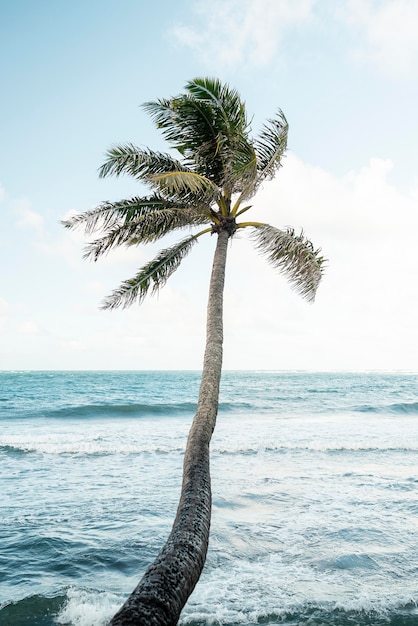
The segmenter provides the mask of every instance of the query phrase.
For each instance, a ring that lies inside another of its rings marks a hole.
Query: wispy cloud
[[[198,2],[195,9],[199,25],[178,24],[171,32],[179,42],[191,48],[207,63],[220,63],[231,67],[243,62],[256,66],[262,66],[268,64],[276,52],[283,33],[290,26],[310,18],[315,0],[214,0],[210,3]]]
[[[265,258],[256,254],[244,236],[232,241],[227,273],[235,278],[226,293],[226,328],[232,328],[237,342],[245,335],[246,341],[242,347],[234,347],[234,360],[227,360],[226,368],[245,367],[274,368],[286,363],[286,367],[322,369],[332,369],[337,362],[341,368],[412,368],[418,346],[416,315],[418,262],[414,240],[418,227],[418,215],[413,194],[399,192],[389,181],[394,163],[389,160],[373,158],[363,167],[337,177],[290,154],[276,179],[267,183],[255,198],[252,219],[266,221],[279,227],[291,225],[298,231],[303,227],[305,233],[329,260],[315,304],[309,307],[268,264]],[[280,353],[286,355],[285,361],[281,361]]]
[[[33,321],[26,321],[22,323],[17,327],[17,331],[19,334],[28,335],[36,335],[40,334],[41,331],[37,323]]]
[[[28,199],[23,199],[15,202],[13,208],[18,217],[17,222],[17,226],[20,228],[33,230],[39,234],[43,231],[44,225],[44,220],[42,216],[31,209],[31,205]]]
[[[340,14],[349,25],[358,29],[362,33],[363,38],[355,53],[355,57],[359,60],[371,62],[386,74],[405,76],[411,73],[417,74],[418,65],[418,0],[382,0],[378,2],[374,0],[348,0],[344,8],[340,7]]]
[[[324,0],[320,3],[315,0],[214,0],[210,3],[200,0],[194,3],[194,15],[190,14],[190,21],[177,24],[169,34],[178,42],[192,49],[207,66],[235,67],[243,63],[251,67],[267,66],[278,54],[283,37],[291,28],[310,21],[317,24],[321,17],[320,10],[325,11],[329,19],[344,24],[354,38],[355,46],[350,55],[357,61],[371,63],[387,74],[402,76],[418,72],[418,0],[342,0],[336,4],[331,0]]]
[[[7,325],[11,317],[11,307],[9,303],[4,299],[0,297],[0,335],[6,331]],[[0,368],[1,370],[1,365]]]

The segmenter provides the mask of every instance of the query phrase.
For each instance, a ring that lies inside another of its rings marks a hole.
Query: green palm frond
[[[142,107],[150,116],[167,141],[184,156],[193,153],[194,161],[194,152],[204,144],[214,146],[216,150],[218,131],[215,125],[212,108],[206,102],[196,102],[185,94],[171,99],[162,99],[145,103]]]
[[[197,240],[197,235],[193,235],[183,240],[171,247],[163,250],[151,261],[141,268],[134,277],[123,282],[120,287],[111,293],[104,301],[102,305],[102,309],[114,309],[120,307],[126,308],[135,301],[141,303],[150,290],[153,295],[160,289],[179,266],[181,262],[187,255]]]
[[[118,176],[122,174],[127,174],[133,177],[141,180],[148,181],[150,177],[157,175],[163,172],[180,171],[189,171],[187,167],[179,161],[175,159],[169,154],[157,152],[147,149],[141,149],[133,144],[128,143],[114,146],[107,151],[107,158],[105,162],[98,171],[101,178],[111,175]]]
[[[260,183],[267,178],[272,178],[280,166],[281,159],[287,147],[288,123],[283,113],[280,109],[275,117],[269,120],[264,124],[258,137],[254,142],[255,151],[257,155],[258,167],[258,179]]]
[[[99,257],[104,255],[114,248],[124,245],[128,246],[154,242],[174,231],[183,228],[197,226],[210,223],[212,219],[210,213],[206,214],[195,209],[185,208],[162,208],[158,210],[145,212],[122,223],[116,225],[108,230],[105,235],[89,243],[85,249],[84,258],[97,261]]]
[[[303,232],[297,236],[294,230],[289,228],[284,231],[278,229],[267,224],[254,227],[253,238],[258,249],[265,254],[272,265],[287,276],[291,284],[300,295],[309,301],[313,301],[323,273],[325,260],[320,254],[320,249],[315,249],[312,243],[304,237]]]
[[[237,91],[215,79],[195,79],[186,85],[187,93],[173,98],[146,103],[143,107],[150,115],[167,140],[181,153],[190,168],[209,179],[220,189],[224,189],[230,194],[243,188],[247,183],[247,177],[255,175],[255,154],[248,136],[248,126],[245,107]]]
[[[192,97],[191,102],[208,103],[214,111],[212,125],[217,129],[215,154],[221,159],[223,170],[219,183],[229,195],[241,191],[256,175],[256,156],[252,145],[248,137],[248,125],[245,106],[238,92],[227,85],[222,84],[218,79],[206,78],[199,78],[187,83],[186,88]],[[206,164],[210,156],[207,145],[203,143],[195,152]]]
[[[222,135],[230,139],[245,133],[248,127],[245,106],[236,90],[232,89],[227,85],[223,85],[218,79],[198,78],[186,83],[187,93],[170,99],[162,99],[145,103],[143,108],[152,118],[167,140],[175,146],[183,154],[187,151],[194,151],[204,145],[210,144],[214,150],[213,155],[218,151]]]
[[[194,204],[190,206],[177,201],[168,200],[157,194],[146,197],[135,197],[115,202],[104,202],[94,209],[73,216],[61,222],[66,228],[70,229],[80,227],[84,227],[86,233],[89,234],[99,230],[106,230],[122,223],[123,222],[127,224],[132,220],[136,220],[145,214],[150,212],[171,209],[184,209],[197,211]]]
[[[218,113],[217,120],[223,131],[226,135],[232,136],[244,133],[247,129],[248,125],[245,106],[238,91],[232,88],[227,84],[223,84],[219,79],[213,78],[195,78],[187,83],[185,87],[194,100],[202,102],[208,102]]]
[[[243,200],[251,197],[256,186],[257,182],[257,157],[252,144],[244,140],[240,145],[236,147],[233,160],[231,164],[231,173],[229,178],[225,175],[225,188],[230,190],[230,195],[237,193],[241,194],[238,203],[239,206]],[[230,186],[228,184],[230,180]]]
[[[61,224],[68,229],[74,229],[80,227],[84,227],[86,233],[89,234],[102,227],[105,228],[109,227],[111,223],[114,223],[115,219],[115,215],[113,209],[108,205],[111,203],[104,202],[94,209],[90,210],[70,216],[67,220],[61,220]]]
[[[200,195],[204,198],[209,195],[216,201],[219,194],[217,186],[205,177],[194,172],[186,171],[167,171],[150,176],[149,181],[161,190],[175,195],[192,194],[196,197]]]

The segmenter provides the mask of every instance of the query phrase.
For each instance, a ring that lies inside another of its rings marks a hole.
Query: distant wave
[[[165,416],[193,413],[196,409],[196,403],[185,402],[169,404],[165,403],[157,404],[128,404],[124,405],[112,404],[94,404],[70,406],[48,411],[44,413],[44,417],[67,418],[65,417],[86,418],[117,417]]]
[[[123,442],[119,443],[104,443],[100,441],[72,442],[65,443],[52,441],[48,442],[27,441],[20,444],[12,445],[0,445],[0,455],[5,455],[9,457],[20,457],[25,455],[38,454],[87,456],[111,456],[117,454],[123,455],[140,454],[156,455],[181,454],[184,452],[184,447],[170,447],[150,444],[142,445]]]
[[[260,410],[260,407],[252,403],[248,402],[244,402],[240,401],[241,402],[221,402],[219,405],[219,411],[224,412],[236,412]]]
[[[28,451],[23,447],[16,446],[10,445],[0,445],[0,453],[6,454],[12,456],[18,456],[23,455]]]
[[[15,415],[16,417],[28,419],[39,418],[53,418],[57,419],[66,418],[92,419],[97,418],[120,418],[161,417],[192,415],[195,413],[197,405],[195,402],[179,402],[177,403],[143,403],[121,404],[80,404],[48,409],[39,409],[27,411],[22,415]],[[219,412],[227,413],[234,412],[240,413],[252,410],[256,412],[257,408],[253,404],[244,402],[224,402],[219,404]]]
[[[129,442],[125,440],[113,442],[103,441],[99,439],[89,441],[71,441],[65,442],[52,440],[48,441],[23,441],[19,443],[0,445],[0,455],[5,455],[11,457],[17,457],[29,454],[37,454],[97,456],[104,456],[116,454],[126,455],[137,454],[150,454],[155,455],[180,454],[184,452],[184,445],[162,445],[150,442],[144,443]],[[361,455],[376,454],[380,455],[410,453],[418,453],[418,448],[414,446],[408,447],[379,447],[349,446],[335,447],[318,444],[306,446],[287,444],[280,446],[269,446],[257,448],[236,446],[232,442],[230,447],[220,446],[212,446],[212,455],[237,457],[250,456],[256,456],[262,454],[285,455],[289,454],[324,453],[331,455],[348,455],[352,454]]]
[[[414,453],[418,451],[417,446],[405,447],[366,447],[359,444],[359,446],[346,446],[336,447],[319,444],[305,446],[286,444],[279,446],[270,446],[258,448],[235,448],[232,443],[231,448],[221,447],[213,447],[212,452],[220,455],[243,456],[256,456],[262,453],[275,454],[302,453],[326,453],[331,455],[362,454],[366,454],[375,453],[380,454],[395,453]]]
[[[362,405],[356,408],[356,411],[360,412],[369,413],[380,413],[403,414],[418,415],[418,402],[407,402],[403,403],[397,403],[385,405]]]

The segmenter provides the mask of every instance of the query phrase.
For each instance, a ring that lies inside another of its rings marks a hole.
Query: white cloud
[[[414,0],[385,0],[378,2],[374,0],[349,0],[341,13],[349,24],[359,28],[364,34],[365,42],[356,52],[357,59],[370,61],[378,66],[383,72],[398,75],[416,74],[418,65],[418,2]]]
[[[1,333],[5,330],[10,314],[10,307],[9,303],[5,300],[1,298],[0,299],[0,333]]]
[[[5,191],[1,184],[0,185],[0,202],[4,199],[5,195]]]
[[[418,227],[418,214],[413,192],[409,195],[403,194],[390,184],[389,178],[394,165],[389,159],[371,158],[368,164],[356,171],[354,170],[339,178],[321,169],[306,163],[290,153],[284,161],[284,165],[273,182],[266,183],[255,200],[255,205],[266,220],[273,220],[278,225],[292,224],[297,228],[303,227],[309,233],[313,231],[339,242],[352,240],[372,245],[384,238],[400,236],[405,227],[405,220],[409,220]],[[410,229],[408,235],[412,236]]]
[[[86,343],[81,340],[72,339],[74,340],[63,340],[59,341],[59,347],[63,352],[68,353],[73,353],[73,352],[77,353],[85,351],[88,347]]]
[[[304,302],[255,250],[244,234],[232,240],[228,260],[225,297],[225,369],[311,369],[368,369],[415,368],[418,349],[418,329],[416,323],[418,304],[418,262],[415,239],[418,231],[417,190],[403,194],[390,183],[396,163],[375,157],[362,167],[338,177],[304,162],[290,152],[276,179],[267,183],[254,199],[254,208],[242,218],[266,221],[278,227],[293,226],[298,230],[302,227],[315,246],[320,246],[329,263],[314,306]],[[195,248],[158,296],[128,310],[108,312],[98,311],[99,302],[123,279],[132,275],[142,262],[153,255],[149,250],[128,251],[120,250],[103,263],[89,264],[81,261],[81,239],[72,241],[72,253],[79,261],[81,272],[75,273],[76,283],[60,293],[60,301],[50,311],[41,309],[43,302],[35,300],[15,318],[6,301],[0,301],[0,326],[7,326],[8,366],[75,368],[201,368],[204,348],[206,299],[214,239],[209,237]],[[42,320],[42,333],[38,328],[30,319]],[[62,231],[62,237],[71,239],[70,233]]]
[[[33,321],[27,321],[25,322],[24,322],[18,326],[17,331],[19,334],[28,335],[37,335],[41,332],[39,327],[37,323]]]
[[[1,298],[0,299],[0,316],[4,316],[8,315],[10,310],[10,306],[7,301]]]
[[[258,67],[267,65],[277,53],[283,36],[290,28],[319,16],[319,10],[329,5],[329,18],[343,21],[356,38],[356,48],[351,52],[356,60],[374,63],[383,72],[402,76],[417,72],[418,62],[418,0],[345,0],[341,2],[318,3],[314,0],[214,0],[210,3],[201,1],[195,3],[195,12],[198,23],[178,23],[170,33],[180,43],[194,50],[208,66],[219,65],[233,67],[243,63]]]
[[[186,270],[185,278],[189,292],[187,297],[182,294],[182,289],[175,291],[169,283],[158,296],[149,298],[139,307],[134,305],[130,309],[111,311],[86,311],[81,310],[71,311],[71,323],[56,329],[56,348],[65,360],[67,367],[101,369],[99,368],[134,369],[152,369],[165,368],[172,369],[201,368],[205,338],[206,283],[203,298],[196,298],[187,268],[182,268]]]
[[[255,199],[251,219],[266,221],[278,227],[293,225],[297,229],[302,227],[315,246],[320,246],[329,263],[314,306],[309,306],[296,294],[292,293],[288,284],[271,269],[263,257],[259,257],[248,242],[234,240],[229,260],[226,297],[226,367],[259,368],[368,369],[415,368],[418,348],[418,330],[416,324],[418,304],[418,261],[415,241],[418,230],[418,213],[413,195],[402,194],[389,183],[392,164],[388,160],[372,159],[368,165],[339,178],[289,155],[275,180],[267,184]]]
[[[286,280],[278,275],[255,250],[244,234],[231,242],[227,269],[225,299],[225,369],[368,369],[415,368],[418,349],[416,314],[418,307],[418,263],[415,240],[418,229],[418,215],[414,196],[401,193],[390,182],[395,163],[377,157],[361,168],[336,177],[289,154],[276,179],[266,184],[254,200],[254,207],[244,218],[267,221],[278,227],[292,225],[298,230],[302,227],[315,246],[320,246],[329,263],[314,305],[309,305],[291,290]],[[139,308],[109,312],[98,311],[97,306],[110,289],[118,284],[115,276],[107,276],[111,266],[106,266],[97,282],[86,267],[81,291],[72,294],[68,320],[56,328],[58,353],[67,367],[108,368],[200,368],[203,355],[206,298],[214,240],[209,238],[195,249],[157,297],[147,299]],[[131,274],[131,270],[118,264],[122,279]]]
[[[196,10],[204,27],[179,24],[171,31],[175,38],[183,44],[193,49],[209,64],[216,62],[229,66],[233,66],[246,61],[251,65],[258,66],[266,65],[272,58],[278,47],[282,34],[289,26],[309,19],[315,0],[246,0],[214,0],[210,2],[198,2]]]
[[[363,167],[338,178],[289,154],[276,179],[266,184],[254,200],[254,207],[244,218],[267,221],[278,227],[292,225],[298,230],[302,227],[316,246],[321,246],[329,262],[315,305],[309,305],[291,290],[287,281],[271,268],[265,259],[256,252],[244,233],[231,242],[227,269],[225,299],[225,369],[259,368],[264,369],[368,369],[415,368],[418,349],[416,314],[418,306],[418,260],[415,253],[415,238],[418,231],[418,216],[414,195],[403,194],[390,183],[394,163],[376,157]],[[206,298],[214,240],[209,238],[196,248],[157,297],[147,299],[139,308],[109,312],[98,311],[96,306],[113,285],[86,281],[76,308],[71,308],[72,322],[59,345],[60,353],[67,355],[74,367],[80,367],[79,354],[83,354],[83,367],[162,368],[200,368],[203,355]],[[71,324],[84,329],[77,335],[71,331]]]
[[[31,207],[30,201],[26,199],[22,199],[14,202],[13,208],[15,212],[18,216],[17,224],[18,228],[34,230],[39,234],[43,231],[44,225],[44,220],[42,216],[38,213],[34,212],[30,207]]]

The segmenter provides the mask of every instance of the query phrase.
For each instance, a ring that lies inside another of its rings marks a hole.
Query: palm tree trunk
[[[110,622],[109,626],[133,625],[150,626],[174,626],[178,621],[181,611],[199,579],[205,562],[208,545],[211,513],[211,492],[209,458],[209,445],[216,421],[222,364],[223,326],[223,298],[225,271],[229,233],[222,229],[218,236],[211,277],[208,304],[206,345],[197,410],[189,435],[184,459],[182,491],[175,520],[168,540],[133,592]]]

